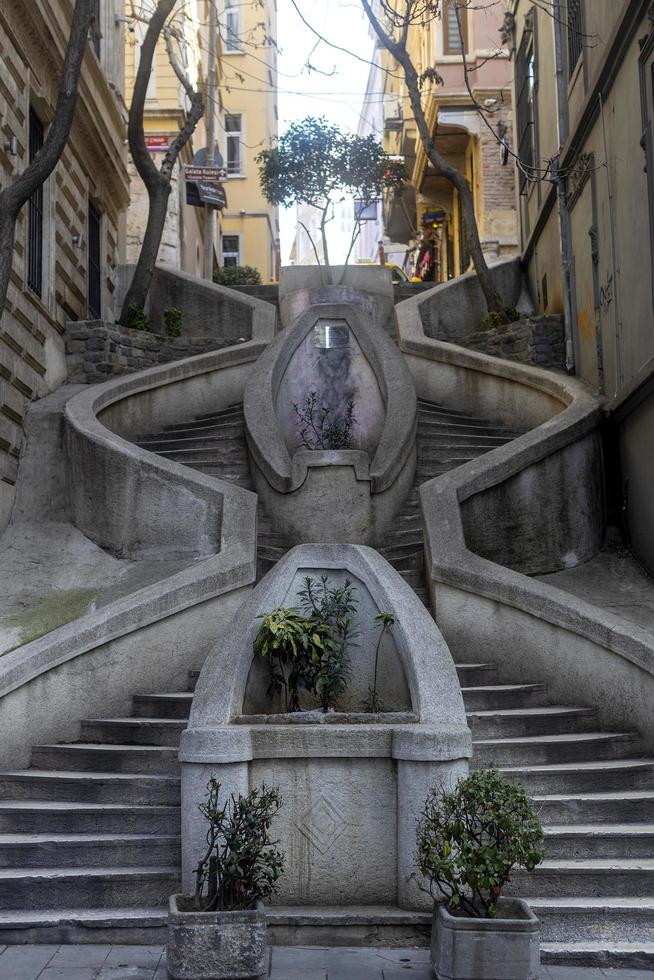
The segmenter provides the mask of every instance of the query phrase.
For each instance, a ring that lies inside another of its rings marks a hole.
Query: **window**
[[[242,52],[242,44],[240,34],[240,9],[238,5],[238,0],[225,0],[225,52]]]
[[[239,235],[222,235],[222,245],[223,267],[232,267],[240,265],[240,242]]]
[[[101,216],[98,210],[89,201],[88,218],[88,257],[87,280],[88,304],[89,318],[94,319],[101,319],[102,304],[101,299]]]
[[[226,149],[225,155],[226,161],[226,167],[228,175],[240,175],[242,171],[241,146],[242,128],[242,118],[240,114],[237,115],[226,115],[225,120],[225,127]]]
[[[533,167],[535,160],[535,91],[536,68],[533,31],[525,29],[516,58],[515,76],[517,99],[517,118],[518,156],[523,166],[519,170],[519,179],[520,193],[524,192],[527,179],[523,168]]]
[[[461,0],[446,0],[442,16],[444,35],[444,54],[460,54],[468,49],[467,13],[464,5],[459,6],[459,12],[461,23],[461,31],[457,20],[456,5]]]
[[[583,33],[583,0],[568,0],[567,7],[567,36],[568,70],[569,77],[572,76],[581,56],[582,51]]]
[[[43,282],[43,219],[44,189],[42,183],[29,199],[28,204],[27,282],[28,286],[37,296],[41,297]],[[29,117],[29,162],[32,162],[43,145],[44,139],[44,127],[34,109],[30,106]]]

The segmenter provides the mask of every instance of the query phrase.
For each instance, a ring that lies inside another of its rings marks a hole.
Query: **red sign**
[[[216,167],[198,166],[186,165],[184,169],[186,181],[196,181],[198,180],[210,182],[222,182],[227,180],[227,172],[222,168]]]
[[[168,135],[152,134],[145,134],[145,144],[147,149],[151,152],[167,152],[170,146],[170,138]]]

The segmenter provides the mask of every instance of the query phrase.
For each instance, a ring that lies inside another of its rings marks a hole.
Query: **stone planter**
[[[168,975],[175,980],[244,980],[258,977],[267,972],[266,951],[266,923],[264,909],[260,901],[253,911],[215,912],[202,913],[194,910],[191,897],[183,895],[172,895],[169,903],[167,957]]]
[[[520,899],[499,899],[497,919],[479,919],[452,915],[443,904],[437,904],[434,911],[432,934],[431,957],[435,975],[440,980],[538,980],[540,961],[540,924],[528,905]]]

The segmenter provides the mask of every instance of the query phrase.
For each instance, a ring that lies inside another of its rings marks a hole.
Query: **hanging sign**
[[[186,201],[189,206],[199,207],[203,207],[207,206],[216,209],[223,210],[227,205],[227,199],[225,190],[221,184],[216,183],[209,181],[192,181],[186,180]]]

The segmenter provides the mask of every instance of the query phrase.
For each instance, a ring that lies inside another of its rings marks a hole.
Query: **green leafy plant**
[[[307,666],[305,683],[318,699],[324,712],[335,707],[345,691],[351,675],[351,663],[348,649],[354,642],[358,634],[353,625],[353,616],[356,611],[357,601],[354,596],[355,588],[348,578],[342,586],[330,586],[328,576],[324,575],[317,578],[305,577],[304,588],[298,592],[303,612],[314,622],[326,626],[330,633],[330,642],[324,646],[322,653],[314,652],[314,658]]]
[[[125,319],[125,325],[131,329],[146,330],[150,330],[150,321],[144,309],[133,304],[130,304],[127,309]]]
[[[315,209],[318,228],[312,231],[306,222],[298,222],[311,243],[317,264],[330,268],[327,226],[333,220],[335,206],[352,198],[357,202],[357,214],[345,263],[347,265],[361,228],[361,222],[367,206],[382,199],[386,191],[400,191],[407,178],[407,171],[403,161],[389,157],[380,142],[372,135],[364,137],[346,132],[324,118],[308,117],[292,123],[278,139],[275,146],[261,151],[256,158],[261,186],[265,199],[276,206],[307,205]]]
[[[301,615],[296,608],[279,607],[271,612],[258,616],[262,621],[253,645],[254,654],[269,660],[270,680],[267,694],[272,695],[283,692],[287,712],[299,711],[299,693],[302,686],[312,691],[315,684],[316,665],[321,662],[332,643],[332,631],[329,625]]]
[[[182,317],[182,312],[179,308],[173,307],[168,307],[164,312],[163,316],[166,335],[170,337],[178,337],[181,335]]]
[[[375,654],[373,680],[373,684],[368,690],[368,694],[363,703],[363,710],[372,713],[381,713],[384,709],[383,702],[377,691],[379,657],[382,640],[386,632],[397,622],[397,618],[393,613],[385,612],[380,612],[374,619],[375,626],[381,626],[382,628],[378,639]]]
[[[213,278],[214,283],[227,287],[242,285],[260,285],[262,281],[261,273],[254,267],[237,265],[235,266],[224,266],[215,272]]]
[[[292,403],[297,420],[302,447],[311,450],[339,450],[350,449],[352,445],[353,427],[358,424],[354,414],[354,398],[348,399],[344,414],[335,414],[329,406],[319,406],[316,392],[312,391],[307,396],[302,406],[297,403]]]
[[[494,918],[497,912],[497,903],[503,887],[509,882],[513,870],[518,867],[532,871],[543,859],[542,843],[543,831],[529,799],[521,785],[505,783],[495,769],[479,770],[460,782],[453,791],[442,793],[440,788],[432,788],[425,803],[418,823],[416,861],[421,876],[429,881],[426,887],[416,873],[414,877],[421,888],[438,900],[446,899],[450,910],[475,918]]]
[[[521,314],[514,308],[500,311],[496,310],[492,310],[487,313],[482,322],[485,329],[497,329],[502,327],[506,327],[509,323],[517,321],[521,319]]]
[[[209,823],[206,836],[207,848],[196,869],[195,907],[200,911],[232,911],[253,909],[258,900],[263,900],[277,891],[277,882],[283,871],[284,855],[278,849],[270,834],[271,822],[281,807],[281,797],[278,788],[254,788],[245,796],[233,794],[221,802],[221,783],[213,777],[207,785],[208,798],[198,807]]]

